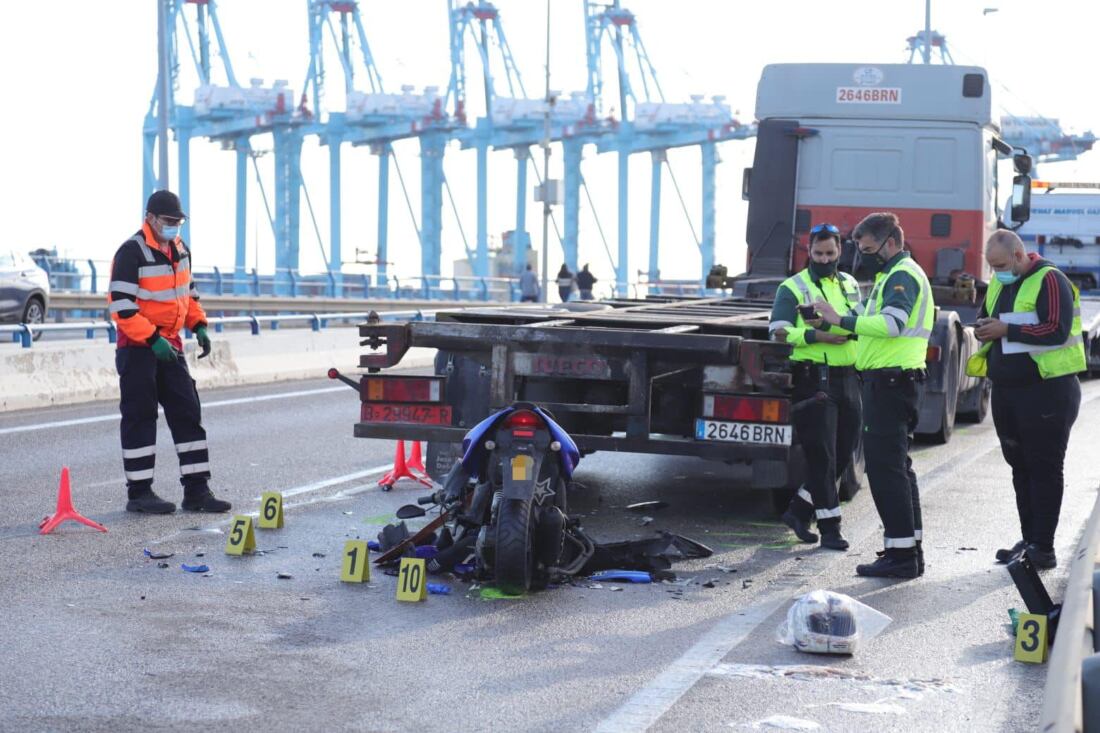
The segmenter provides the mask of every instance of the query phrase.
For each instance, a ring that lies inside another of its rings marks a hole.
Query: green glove
[[[151,343],[150,346],[157,359],[164,362],[173,362],[177,360],[179,353],[167,340],[158,335]]]
[[[212,346],[211,340],[208,335],[207,328],[204,324],[195,328],[196,341],[201,348],[201,352],[198,357],[200,360],[210,354]]]

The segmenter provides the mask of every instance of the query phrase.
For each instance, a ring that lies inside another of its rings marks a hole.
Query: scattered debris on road
[[[185,563],[181,563],[180,568],[187,572],[194,573],[205,573],[209,572],[209,568],[206,564],[198,565],[189,565]]]
[[[146,548],[142,551],[146,557],[150,559],[161,560],[170,558],[174,556],[174,553],[168,552],[167,553],[161,552],[153,552]]]

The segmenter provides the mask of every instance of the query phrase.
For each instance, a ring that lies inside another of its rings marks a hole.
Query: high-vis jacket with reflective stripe
[[[1087,368],[1083,342],[1079,289],[1071,282],[1070,287],[1073,293],[1073,319],[1069,334],[1065,343],[1050,346],[1034,347],[1029,354],[1037,365],[1040,375],[1044,380],[1082,372]],[[1013,304],[1013,313],[1035,313],[1043,279],[1054,267],[1038,267],[1021,282]],[[988,354],[993,342],[987,342],[980,350],[968,359],[966,371],[969,376],[986,376]],[[985,303],[985,312],[993,315],[1003,287],[998,280],[992,279],[988,286]]]
[[[837,366],[851,366],[856,362],[856,341],[850,340],[842,344],[831,344],[817,341],[815,329],[807,325],[797,309],[797,305],[809,305],[819,300],[826,300],[842,316],[857,312],[860,297],[858,282],[849,273],[837,272],[835,277],[827,277],[815,280],[808,268],[795,274],[783,282],[778,289],[768,330],[772,333],[782,329],[786,334],[786,342],[794,346],[790,360]],[[844,335],[850,332],[833,325],[829,332]]]
[[[170,244],[171,256],[162,251],[146,223],[142,229],[120,247],[114,256],[108,299],[110,315],[121,333],[119,345],[147,345],[155,334],[178,343],[178,334],[182,327],[193,329],[206,322],[206,316],[198,301],[198,293],[191,279],[190,254],[185,244],[178,238]]]
[[[935,309],[930,283],[920,266],[904,251],[891,260],[886,271],[878,275],[861,316],[842,319],[842,325],[858,334],[856,368],[861,371],[885,368],[923,369],[926,363],[928,342],[935,320]],[[890,302],[900,300],[909,304],[908,309]],[[910,300],[906,295],[910,290],[915,296]],[[896,291],[898,298],[892,298]]]

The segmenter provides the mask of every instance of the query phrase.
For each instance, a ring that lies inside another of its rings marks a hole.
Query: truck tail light
[[[765,398],[728,395],[704,395],[703,408],[703,416],[727,420],[760,422],[789,423],[789,401],[781,398]]]
[[[926,353],[926,362],[939,362],[941,358],[941,346],[928,346]]]
[[[363,402],[418,403],[436,403],[443,401],[443,378],[382,376],[363,376],[360,390]]]

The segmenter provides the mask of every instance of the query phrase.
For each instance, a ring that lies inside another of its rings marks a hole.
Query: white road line
[[[320,389],[295,391],[273,394],[231,399],[209,402],[202,405],[204,409],[216,407],[315,395],[329,393],[349,389],[346,387],[329,387]],[[32,424],[0,429],[0,435],[19,433],[104,422],[119,421],[119,414],[110,414],[69,420]]]
[[[798,586],[785,586],[771,592],[749,607],[735,611],[719,621],[686,652],[597,726],[596,733],[621,733],[645,731],[659,719],[687,692],[734,648],[741,643],[775,612],[795,597],[807,592],[816,579],[833,565],[848,558],[842,554],[832,556],[814,555],[822,560],[814,564],[814,574],[805,578]],[[961,469],[1000,449],[998,445],[987,450],[975,452],[959,461],[948,460],[922,473],[919,479],[930,479],[927,483],[919,483],[922,499],[929,494],[953,471]],[[880,533],[878,522],[870,522],[871,528],[852,541],[853,547]]]
[[[393,466],[389,464],[371,468],[345,475],[331,478],[308,484],[284,490],[281,493],[284,499],[290,497],[295,496],[374,475],[390,470]],[[254,501],[259,501],[261,497],[254,497]]]

